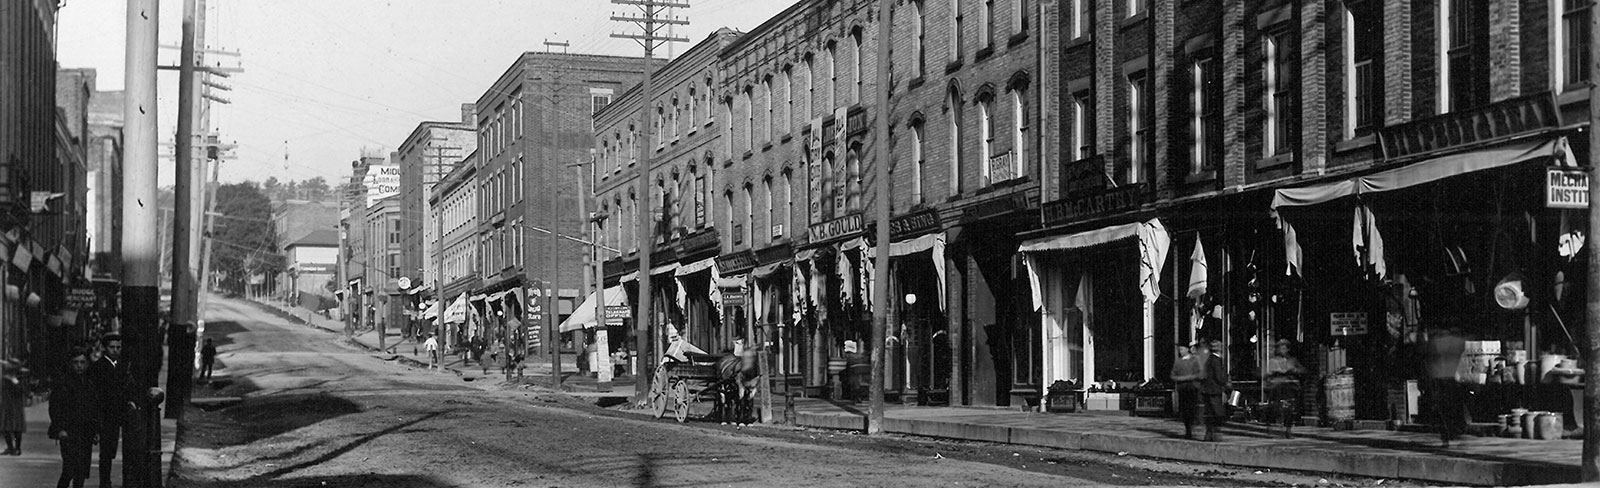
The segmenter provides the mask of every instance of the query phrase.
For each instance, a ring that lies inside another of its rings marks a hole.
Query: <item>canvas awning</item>
[[[468,301],[466,294],[462,294],[444,310],[444,323],[462,323],[466,322]]]
[[[679,266],[675,272],[675,276],[684,276],[710,269],[715,263],[715,257],[708,258],[688,264]]]
[[[1146,302],[1153,302],[1159,295],[1159,279],[1171,242],[1169,234],[1158,218],[1149,221],[1112,226],[1067,235],[1047,237],[1026,241],[1018,249],[1023,253],[1031,290],[1034,309],[1039,310],[1044,306],[1036,253],[1048,251],[1058,251],[1084,248],[1106,244],[1132,238],[1138,238],[1140,262],[1140,278],[1139,287]]]
[[[1330,182],[1305,187],[1277,189],[1271,207],[1285,236],[1286,274],[1294,274],[1301,268],[1302,252],[1294,227],[1277,211],[1285,207],[1306,206],[1334,201],[1346,197],[1397,190],[1438,181],[1449,177],[1518,164],[1537,159],[1553,157],[1560,166],[1576,166],[1567,139],[1563,137],[1546,137],[1467,152],[1442,156],[1396,168],[1346,180]],[[1375,247],[1363,261],[1374,265],[1381,275],[1382,263],[1381,245],[1363,241],[1361,233],[1357,233],[1357,244]],[[1364,233],[1376,238],[1369,208],[1358,204],[1355,226],[1368,228]]]
[[[583,329],[594,328],[598,326],[595,314],[596,300],[596,293],[590,293],[578,308],[573,310],[569,317],[560,324],[559,331],[563,333]],[[626,305],[628,300],[626,294],[621,285],[604,289],[605,306]]]
[[[935,270],[937,290],[939,294],[937,303],[941,310],[946,310],[945,275],[945,249],[946,243],[945,236],[941,231],[890,244],[890,256],[895,257],[900,257],[931,250],[930,257]]]

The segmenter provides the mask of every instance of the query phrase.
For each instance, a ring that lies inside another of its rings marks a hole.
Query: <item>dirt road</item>
[[[873,438],[851,434],[770,427],[735,428],[706,423],[677,424],[596,408],[568,395],[483,382],[469,382],[450,374],[407,368],[341,342],[337,335],[286,322],[245,302],[218,299],[208,311],[208,332],[219,347],[218,382],[198,389],[195,396],[241,396],[242,403],[213,411],[189,408],[180,434],[175,486],[280,487],[318,486],[427,487],[583,486],[889,486],[1258,485],[1318,484],[1321,477],[1179,464],[1087,453],[891,437]],[[1332,480],[1332,484],[1370,484],[1372,480]]]

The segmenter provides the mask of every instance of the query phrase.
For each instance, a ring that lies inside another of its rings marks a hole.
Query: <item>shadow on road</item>
[[[190,483],[185,486],[226,486],[230,488],[292,488],[311,487],[322,488],[329,487],[352,488],[370,487],[375,488],[440,488],[457,486],[430,476],[377,474],[367,473],[330,476],[320,476],[300,477],[289,479],[254,479],[243,481],[233,481],[206,483]]]

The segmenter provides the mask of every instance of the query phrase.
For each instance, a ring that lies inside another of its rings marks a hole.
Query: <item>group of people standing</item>
[[[1178,396],[1178,414],[1185,426],[1185,438],[1193,440],[1196,424],[1203,424],[1205,428],[1204,441],[1219,441],[1217,430],[1227,418],[1227,403],[1226,396],[1231,389],[1231,385],[1224,360],[1218,351],[1221,345],[1220,341],[1202,342],[1177,346],[1179,357],[1174,364],[1171,374]]]
[[[97,354],[90,348],[77,348],[68,354],[66,371],[53,382],[50,395],[48,436],[59,443],[64,468],[57,483],[58,488],[81,487],[90,474],[93,450],[98,444],[100,487],[112,487],[112,468],[124,429],[131,415],[140,408],[135,399],[137,390],[128,364],[122,359],[122,339],[116,335],[107,335],[100,339],[101,353]]]

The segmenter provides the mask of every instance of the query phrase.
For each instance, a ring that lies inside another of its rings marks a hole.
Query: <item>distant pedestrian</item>
[[[97,389],[86,373],[89,368],[88,353],[81,351],[70,353],[68,372],[56,381],[50,394],[49,416],[51,421],[48,430],[49,437],[58,441],[62,458],[62,471],[57,484],[57,488],[81,488],[89,475],[93,448],[96,436],[100,432],[101,404]],[[109,471],[102,470],[103,478],[109,478]],[[100,486],[111,486],[108,481],[103,480]]]
[[[114,460],[117,454],[120,440],[129,415],[138,408],[133,399],[133,382],[128,364],[121,360],[122,341],[120,336],[115,334],[102,337],[103,356],[89,367],[88,376],[95,392],[100,396],[98,404],[100,412],[97,424],[99,428],[99,464],[100,486],[110,487]]]
[[[1429,377],[1427,390],[1440,433],[1442,446],[1446,448],[1465,430],[1467,414],[1465,407],[1467,399],[1458,378],[1465,349],[1465,341],[1457,327],[1432,331],[1429,336],[1427,356]]]
[[[4,455],[20,455],[22,451],[22,434],[26,431],[25,409],[30,393],[24,380],[26,372],[19,361],[9,360],[0,360],[0,435],[4,436],[6,444]]]
[[[439,367],[439,348],[437,340],[431,333],[429,333],[424,344],[424,348],[428,354],[430,362],[430,368],[435,368]]]
[[[1227,418],[1226,397],[1231,388],[1224,359],[1216,351],[1220,346],[1220,340],[1209,343],[1197,343],[1198,348],[1195,352],[1200,359],[1201,367],[1201,375],[1199,386],[1206,424],[1205,441],[1212,442],[1220,440],[1217,431]]]
[[[217,351],[212,338],[206,338],[201,349],[201,361],[202,367],[200,376],[203,381],[209,382],[212,378]]]
[[[1193,353],[1190,345],[1180,345],[1176,346],[1178,355],[1171,372],[1171,378],[1174,383],[1178,403],[1177,408],[1178,415],[1185,428],[1184,438],[1193,440],[1194,426],[1201,421],[1201,411],[1197,408],[1200,398],[1200,384],[1202,377],[1202,360]]]

